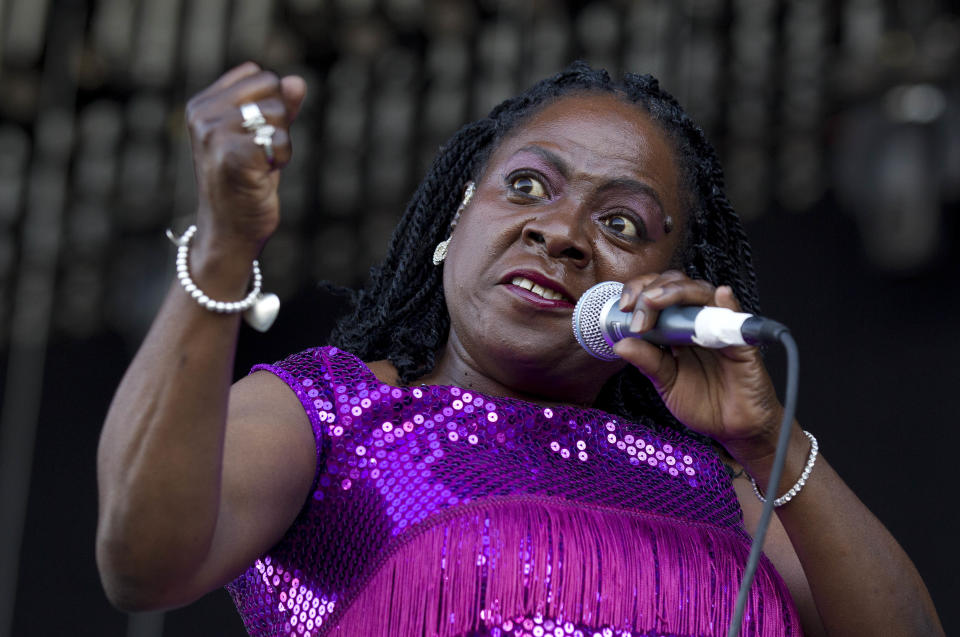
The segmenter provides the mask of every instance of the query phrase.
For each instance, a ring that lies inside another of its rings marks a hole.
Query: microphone
[[[733,345],[751,345],[777,341],[788,328],[778,322],[748,313],[736,312],[725,308],[697,306],[674,306],[661,309],[655,328],[638,334],[629,328],[633,314],[619,310],[619,302],[623,287],[621,282],[608,281],[594,285],[585,292],[575,306],[572,322],[574,335],[580,345],[594,357],[608,361],[620,358],[612,349],[615,343],[627,337],[637,337],[657,345],[697,345],[708,348],[721,348]]]

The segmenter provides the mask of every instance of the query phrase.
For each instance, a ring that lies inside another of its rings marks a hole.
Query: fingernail
[[[643,296],[648,299],[654,299],[659,297],[664,294],[664,290],[662,287],[658,287],[643,291]]]
[[[629,305],[629,304],[633,299],[632,294],[628,291],[624,291],[621,295],[618,305],[618,309],[622,310]]]
[[[630,328],[631,332],[637,333],[641,332],[644,324],[645,318],[645,312],[639,309],[635,309],[632,315],[630,324]]]

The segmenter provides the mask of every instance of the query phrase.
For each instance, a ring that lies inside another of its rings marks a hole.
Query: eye
[[[620,235],[631,238],[638,238],[642,235],[641,230],[632,218],[624,214],[614,214],[603,218],[602,223],[613,231]]]
[[[547,192],[545,187],[539,179],[529,176],[519,176],[511,180],[510,186],[513,190],[533,197],[542,198],[547,197]]]

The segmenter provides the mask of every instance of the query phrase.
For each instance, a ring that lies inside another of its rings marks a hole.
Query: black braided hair
[[[690,119],[676,100],[650,75],[628,74],[615,83],[605,70],[592,68],[584,62],[575,62],[563,71],[495,107],[487,117],[462,127],[440,150],[426,176],[420,184],[393,234],[385,259],[371,269],[368,286],[354,294],[354,310],[340,321],[331,336],[331,342],[366,360],[388,359],[395,365],[402,383],[409,383],[431,371],[447,337],[450,323],[442,285],[442,268],[432,265],[431,257],[436,244],[447,237],[450,224],[468,181],[478,181],[487,159],[505,136],[542,107],[562,96],[589,93],[611,93],[644,109],[663,129],[675,145],[687,208],[686,236],[676,262],[689,276],[732,288],[746,312],[759,311],[757,285],[749,243],[739,219],[726,197],[722,170],[716,154],[700,127]],[[632,420],[648,419],[666,426],[678,426],[647,379],[631,365],[608,380],[594,405]]]

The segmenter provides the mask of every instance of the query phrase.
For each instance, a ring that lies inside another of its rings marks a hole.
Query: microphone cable
[[[728,631],[728,637],[738,637],[750,589],[759,561],[774,506],[774,502],[783,470],[790,436],[790,432],[796,409],[799,377],[799,357],[797,345],[788,329],[781,329],[776,338],[784,347],[787,358],[787,371],[783,418],[781,425],[773,464],[768,485],[766,490],[767,494],[753,539],[747,564],[741,581],[734,612]]]

